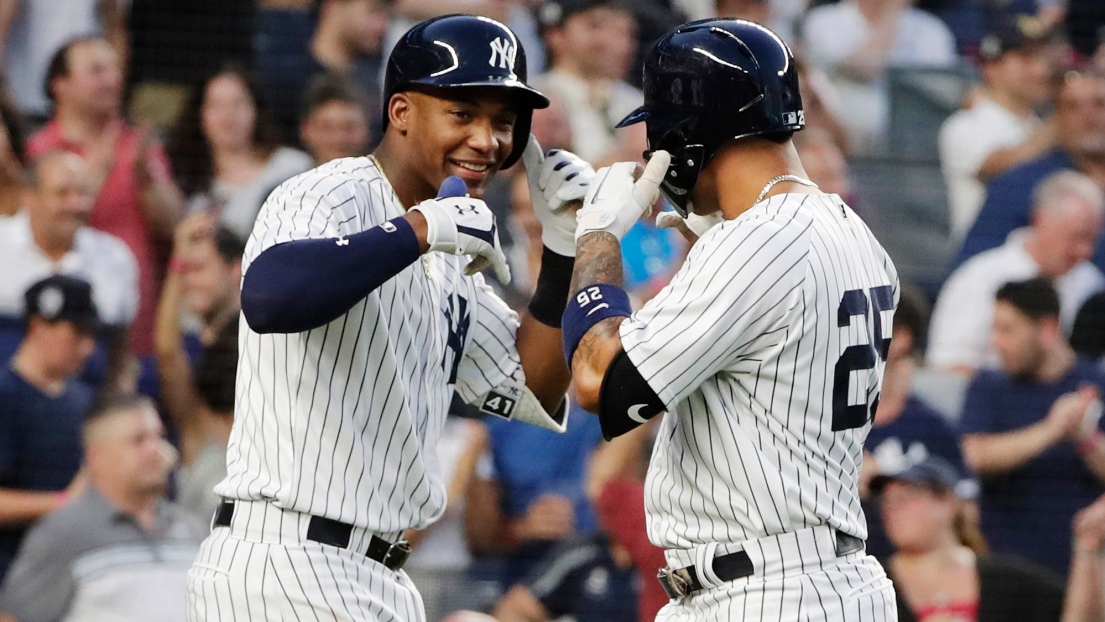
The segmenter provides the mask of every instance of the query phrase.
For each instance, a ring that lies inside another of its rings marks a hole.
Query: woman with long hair
[[[955,494],[955,487],[960,478],[958,471],[941,457],[931,456],[896,475],[879,475],[871,482],[871,489],[880,501],[886,533],[897,551],[883,564],[895,585],[898,601],[899,620],[905,622],[984,622],[1016,620],[1020,622],[1070,622],[1087,620],[1085,598],[1068,599],[1065,609],[1063,580],[1045,569],[1014,557],[987,554],[984,538],[966,512],[968,505]],[[1097,593],[1092,584],[1100,578],[1077,565],[1073,565],[1066,589],[1072,594],[1077,590],[1080,594]]]
[[[283,181],[312,167],[312,159],[301,151],[277,145],[266,115],[264,103],[256,86],[245,71],[229,65],[207,79],[196,89],[172,133],[168,148],[174,171],[183,190],[189,196],[190,210],[202,209],[219,213],[219,222],[244,239],[250,234],[254,220],[268,194]]]

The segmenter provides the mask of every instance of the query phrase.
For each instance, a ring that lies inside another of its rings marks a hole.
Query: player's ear
[[[404,92],[393,94],[388,103],[388,108],[389,126],[393,127],[403,135],[408,131],[413,103],[409,95]]]

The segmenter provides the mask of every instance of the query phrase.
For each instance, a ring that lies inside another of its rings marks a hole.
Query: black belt
[[[306,535],[307,539],[319,543],[349,549],[353,526],[339,521],[311,515]],[[374,535],[372,535],[365,556],[395,571],[400,570],[411,553],[410,543],[403,541],[391,543]],[[223,500],[216,510],[213,523],[216,527],[230,527],[235,507],[235,501]]]
[[[704,588],[700,581],[696,567],[693,565],[678,569],[662,568],[656,576],[670,599],[676,599],[684,597]],[[753,575],[754,569],[751,559],[744,550],[715,557],[711,565],[714,574],[722,583]],[[836,555],[840,557],[864,549],[864,541],[857,537],[834,530],[836,537]]]

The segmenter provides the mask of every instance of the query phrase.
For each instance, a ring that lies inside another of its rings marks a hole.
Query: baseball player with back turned
[[[572,292],[563,323],[564,342],[582,406],[598,414],[607,439],[625,433],[665,410],[647,477],[645,499],[650,541],[665,549],[667,564],[658,577],[672,598],[658,620],[819,620],[877,622],[897,620],[893,587],[877,561],[864,552],[866,525],[857,488],[864,444],[877,405],[898,290],[896,268],[862,220],[836,195],[822,193],[806,177],[790,137],[805,124],[791,51],[774,33],[749,21],[716,19],[685,24],[664,35],[647,55],[644,71],[645,103],[620,124],[645,122],[652,157],[636,182],[633,163],[619,163],[598,172],[580,211]],[[634,314],[623,291],[619,239],[656,200],[661,190],[700,235],[672,283]]]
[[[400,38],[388,61],[385,82],[385,136],[373,156],[336,160],[285,182],[269,197],[258,217],[243,260],[242,321],[235,420],[227,452],[227,476],[215,489],[223,499],[189,577],[190,620],[263,620],[422,621],[425,616],[420,596],[401,567],[410,549],[400,538],[406,529],[425,527],[443,513],[447,494],[436,463],[436,445],[453,392],[487,413],[563,431],[569,375],[562,355],[560,321],[567,301],[575,248],[575,213],[563,204],[583,199],[594,170],[570,153],[551,151],[547,158],[528,134],[533,109],[547,106],[549,100],[526,85],[525,56],[513,33],[498,21],[455,14],[422,22]],[[492,214],[480,198],[493,174],[524,154],[546,246],[536,292],[522,321],[494,294],[475,270],[490,265],[503,282],[510,280]]]

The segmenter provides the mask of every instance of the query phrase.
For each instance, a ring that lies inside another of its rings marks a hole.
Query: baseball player
[[[387,61],[385,135],[374,155],[337,160],[289,180],[274,191],[261,210],[243,258],[241,343],[235,420],[227,451],[227,476],[215,489],[223,500],[188,579],[191,620],[326,620],[423,621],[421,597],[401,568],[410,550],[400,536],[409,528],[424,528],[444,513],[447,490],[438,472],[435,448],[453,392],[487,413],[563,431],[568,373],[562,357],[559,323],[566,303],[574,252],[575,213],[563,203],[583,198],[594,170],[567,152],[542,153],[529,134],[532,109],[546,106],[549,100],[526,85],[525,56],[513,33],[500,23],[481,17],[452,15],[423,22],[404,34]],[[510,280],[493,216],[480,198],[493,174],[520,159],[524,153],[546,248],[534,297],[522,322],[490,289],[476,270],[489,265],[504,282]]]
[[[893,587],[877,561],[863,552],[866,527],[857,487],[864,441],[877,405],[899,283],[892,262],[861,219],[838,196],[821,193],[805,174],[790,137],[805,125],[796,69],[789,49],[774,33],[750,21],[719,19],[684,24],[661,37],[645,60],[645,104],[620,124],[645,122],[651,154],[638,181],[631,162],[600,169],[580,211],[572,292],[563,322],[564,344],[582,407],[598,413],[606,438],[619,436],[665,410],[647,477],[645,499],[650,541],[666,550],[667,565],[658,576],[671,598],[658,620],[803,620],[896,621]],[[621,284],[620,237],[654,202],[662,190],[681,215],[721,215],[720,223],[704,229],[672,283],[634,314]]]

